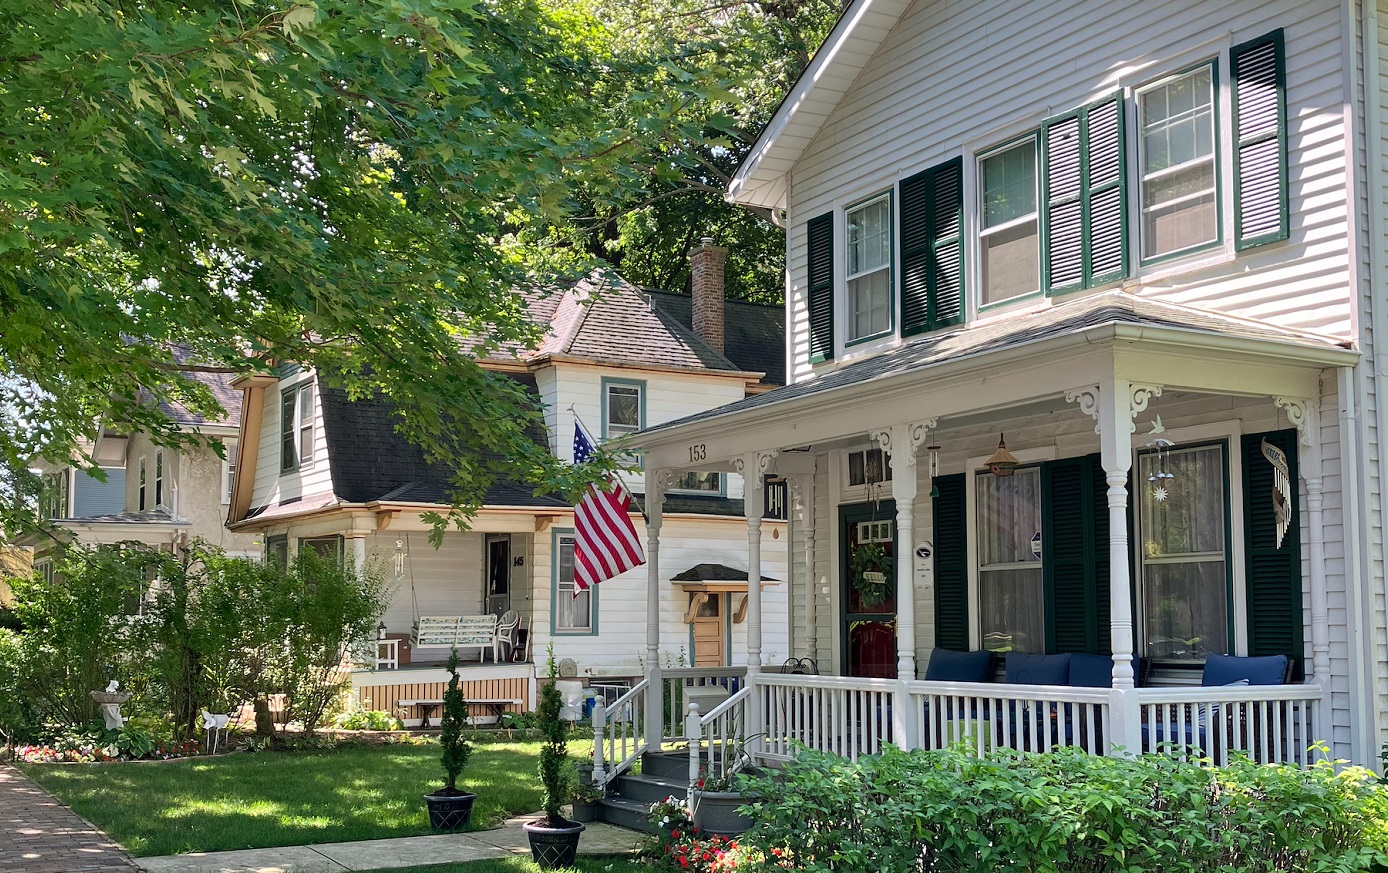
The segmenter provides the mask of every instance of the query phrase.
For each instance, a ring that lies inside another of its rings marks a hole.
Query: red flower
[[[672,839],[676,839],[676,840],[680,838],[680,832],[677,830],[672,830],[671,835]]]
[[[679,860],[682,868],[686,868],[689,866],[688,859],[682,855]]]

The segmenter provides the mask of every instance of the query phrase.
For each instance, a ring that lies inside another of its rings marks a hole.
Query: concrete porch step
[[[643,775],[623,775],[617,779],[614,785],[616,794],[625,799],[642,803],[648,805],[671,796],[683,798],[687,795],[687,786],[683,781]]]
[[[606,823],[631,830],[652,835],[656,833],[656,829],[647,821],[648,804],[616,796],[609,796],[598,803],[598,816]]]

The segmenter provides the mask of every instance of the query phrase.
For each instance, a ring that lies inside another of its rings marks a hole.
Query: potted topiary
[[[543,739],[539,763],[539,774],[543,789],[544,818],[523,825],[530,843],[533,861],[543,870],[574,867],[580,836],[585,827],[582,823],[570,821],[562,816],[561,807],[569,795],[568,786],[574,772],[567,765],[567,727],[561,717],[562,699],[556,684],[558,670],[551,645],[548,653],[547,674],[548,682],[541,688],[537,718],[538,725]]]
[[[455,648],[451,653],[447,665],[451,675],[443,698],[440,743],[442,747],[441,761],[447,778],[443,788],[425,796],[432,828],[437,831],[457,831],[468,824],[476,794],[457,789],[457,781],[468,762],[472,748],[463,733],[467,723],[467,704],[460,687],[458,672],[458,656]]]

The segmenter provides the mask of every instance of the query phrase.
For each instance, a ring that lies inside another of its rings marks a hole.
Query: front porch
[[[812,661],[809,674],[762,663],[759,591],[748,592],[747,674],[728,698],[674,723],[665,671],[651,670],[645,683],[622,700],[624,725],[606,722],[605,765],[620,768],[643,748],[688,741],[709,758],[691,767],[718,768],[722,746],[738,742],[762,761],[785,760],[797,744],[854,757],[888,745],[928,749],[963,740],[982,753],[1076,745],[1098,755],[1163,750],[1222,762],[1241,752],[1259,761],[1311,765],[1317,744],[1361,764],[1378,753],[1352,743],[1345,592],[1353,582],[1342,561],[1337,410],[1354,353],[1309,338],[1207,318],[1196,327],[1152,322],[1097,297],[1010,342],[1003,325],[970,348],[961,333],[914,343],[772,393],[642,433],[650,521],[647,568],[652,592],[660,585],[660,494],[670,475],[693,469],[733,469],[755,484],[770,475],[790,482],[792,656]],[[1100,682],[1017,676],[1022,654],[1096,656],[1105,667]],[[1282,657],[1290,680],[1217,682],[1203,667],[1212,656]],[[996,659],[977,682],[929,673],[936,651],[992,651]],[[747,499],[748,575],[759,572],[763,490],[752,486]],[[660,646],[658,622],[648,622],[647,651]],[[1002,432],[1009,451],[995,453]]]

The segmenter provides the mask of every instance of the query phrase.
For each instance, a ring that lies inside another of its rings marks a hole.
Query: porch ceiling
[[[704,461],[694,466],[707,469],[749,452],[830,443],[896,423],[1008,410],[1113,380],[1159,385],[1171,390],[1225,395],[1311,398],[1319,395],[1319,374],[1324,368],[1354,366],[1360,355],[1325,339],[1145,300],[1114,291],[1059,306],[1022,322],[1007,321],[914,341],[886,353],[845,365],[825,375],[644,431],[634,438],[653,468],[690,468],[691,446],[698,445]]]

